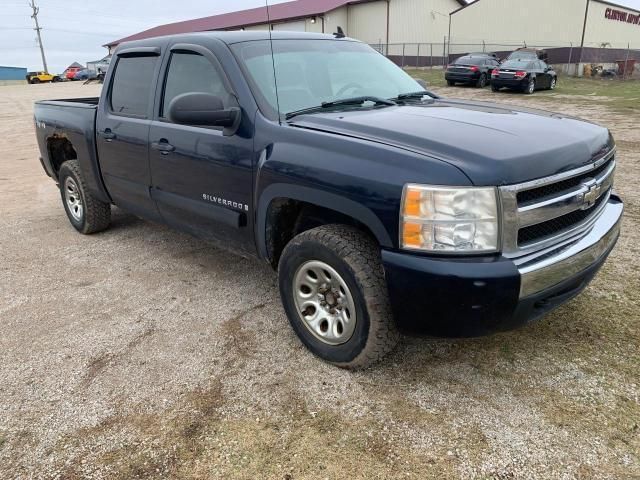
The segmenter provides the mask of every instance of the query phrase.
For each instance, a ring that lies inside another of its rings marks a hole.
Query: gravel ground
[[[605,101],[575,103],[571,97],[500,95],[500,101],[552,109],[597,121],[611,128],[620,144],[617,187],[627,204],[622,237],[606,266],[584,294],[540,321],[520,330],[481,339],[452,341],[407,338],[385,362],[369,371],[350,373],[322,363],[304,349],[289,328],[278,297],[275,274],[259,261],[243,259],[114,208],[112,229],[93,236],[78,235],[66,219],[56,187],[40,168],[32,123],[32,104],[35,99],[98,95],[99,87],[68,84],[0,87],[0,252],[0,478],[267,478],[272,479],[399,478],[640,478],[639,247],[640,202],[637,187],[640,182],[640,109],[625,117],[607,109]],[[443,88],[442,95],[495,100],[488,90]]]

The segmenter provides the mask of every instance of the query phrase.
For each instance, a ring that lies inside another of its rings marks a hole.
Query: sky
[[[103,44],[161,24],[213,15],[230,11],[257,7],[265,4],[261,0],[35,0],[40,9],[39,19],[49,70],[54,73],[61,73],[67,66],[75,61],[82,63],[102,58],[107,52]],[[0,65],[19,66],[34,70],[43,69],[28,0],[0,0]],[[640,0],[616,0],[616,2],[640,10]],[[286,0],[269,0],[272,5]]]

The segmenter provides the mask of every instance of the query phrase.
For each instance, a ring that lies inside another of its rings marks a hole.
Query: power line
[[[35,4],[35,0],[31,0],[29,5],[32,9],[33,13],[31,17],[35,22],[35,29],[34,29],[37,33],[38,44],[40,48],[44,70],[46,72],[48,72],[48,69],[41,36],[41,27],[39,26],[38,19],[39,8]]]

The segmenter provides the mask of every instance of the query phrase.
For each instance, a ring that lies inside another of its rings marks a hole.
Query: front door
[[[148,138],[151,121],[154,87],[160,65],[159,52],[142,51],[138,54],[130,52],[116,59],[115,70],[111,77],[109,93],[102,97],[106,100],[100,104],[96,127],[97,147],[104,182],[115,204],[127,210],[146,218],[159,220],[157,209],[149,193],[151,181],[149,163]]]
[[[221,66],[210,51],[194,46],[190,49],[182,46],[172,50],[167,62],[156,120],[152,122],[150,130],[150,152],[152,183],[151,193],[164,220],[171,225],[200,237],[220,244],[226,248],[242,252],[254,253],[252,205],[252,167],[253,145],[251,135],[240,133],[225,137],[221,128],[183,125],[173,123],[167,118],[170,102],[180,94],[198,92],[212,94],[221,98],[225,108],[239,106]]]

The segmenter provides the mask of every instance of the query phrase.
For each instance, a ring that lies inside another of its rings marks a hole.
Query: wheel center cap
[[[332,292],[327,292],[325,295],[325,300],[330,307],[332,307],[336,306],[337,302],[337,300],[335,296]]]

